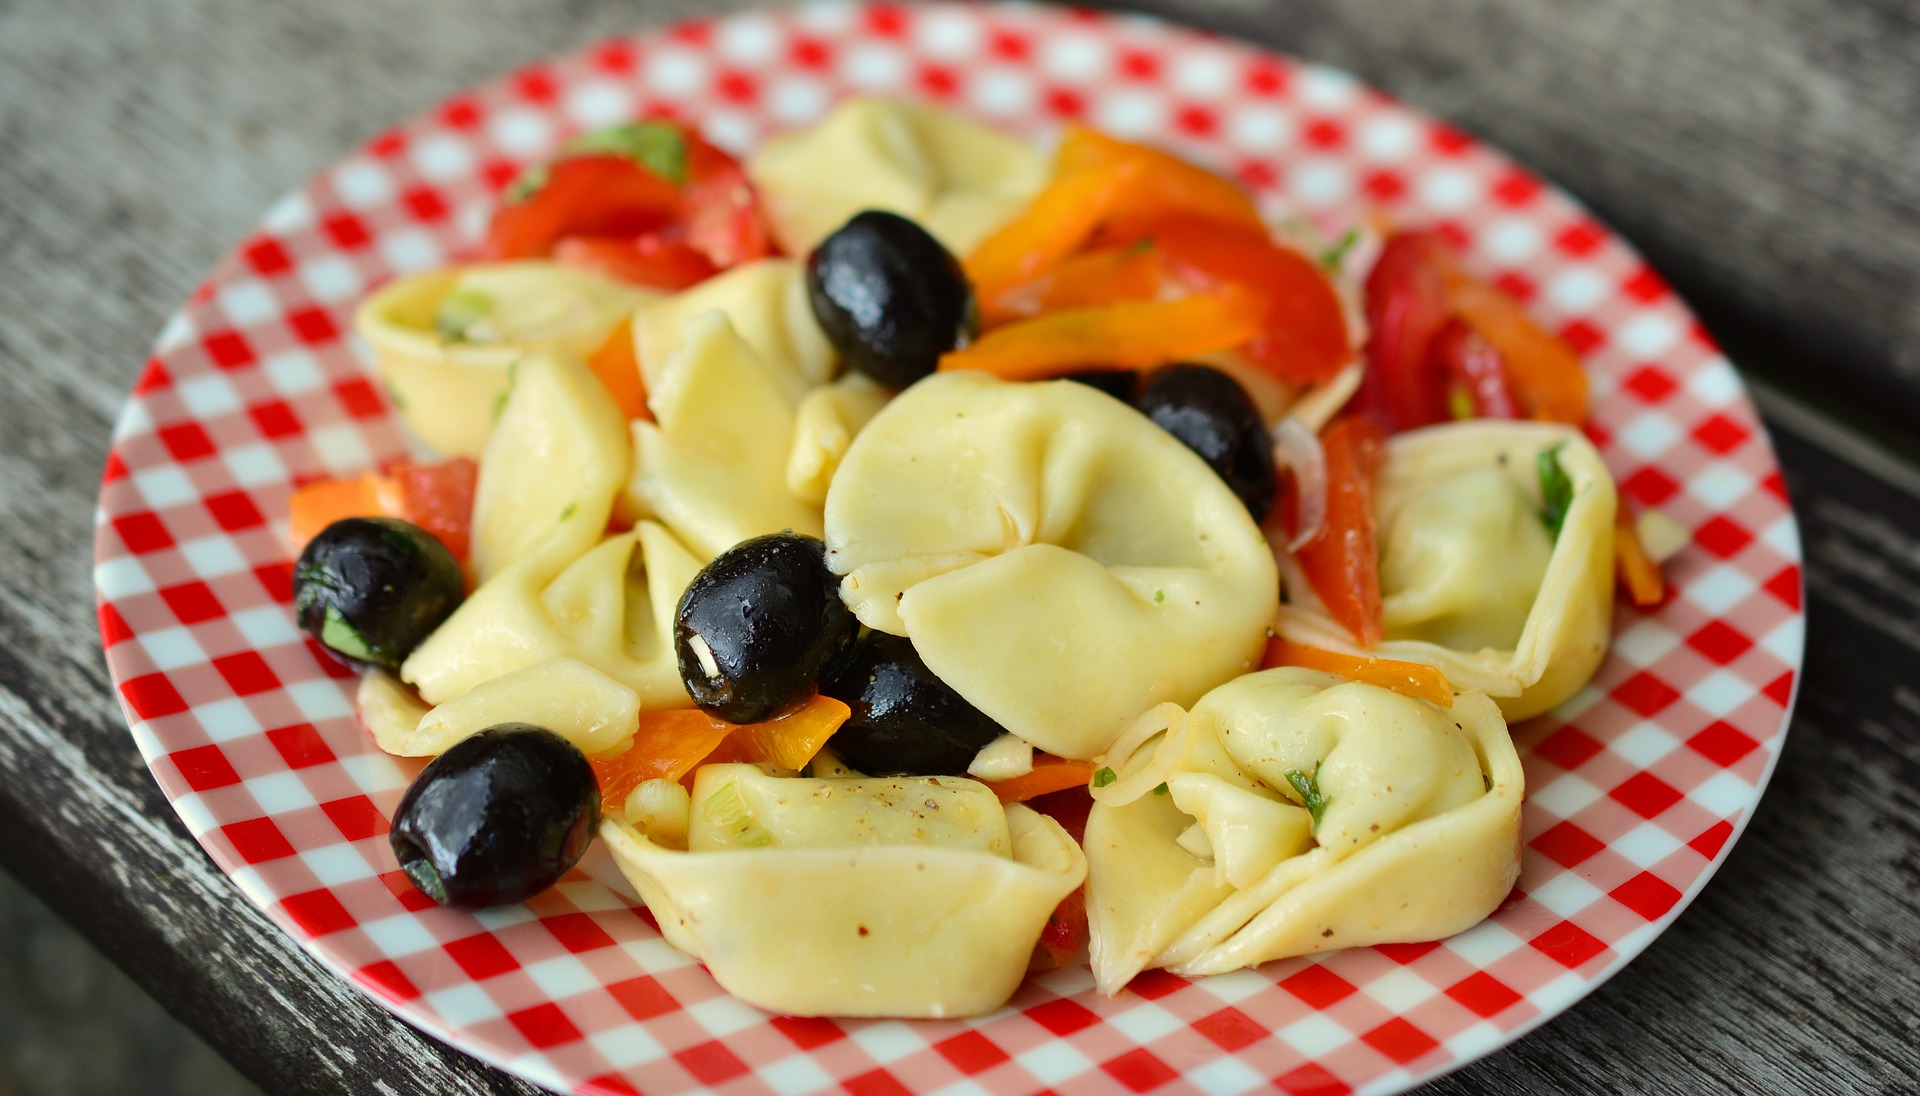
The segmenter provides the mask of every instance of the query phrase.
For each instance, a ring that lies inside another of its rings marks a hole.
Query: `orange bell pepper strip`
[[[851,716],[850,708],[838,699],[817,695],[805,704],[765,721],[737,726],[706,759],[705,763],[739,762],[774,765],[786,769],[799,770],[809,763],[833,734]]]
[[[1061,758],[1048,754],[1036,752],[1033,759],[1033,768],[1029,773],[999,781],[983,781],[995,794],[1002,804],[1020,802],[1069,788],[1088,786],[1096,769],[1091,762]]]
[[[473,493],[478,467],[470,458],[461,457],[433,463],[395,462],[387,475],[367,471],[356,477],[316,482],[298,490],[289,501],[289,547],[296,556],[314,536],[336,521],[352,517],[395,517],[414,523],[441,540],[458,560],[467,557]]]
[[[1660,604],[1666,597],[1666,584],[1659,564],[1654,561],[1640,540],[1635,516],[1623,498],[1616,512],[1615,539],[1615,556],[1617,580],[1635,607],[1647,608]]]
[[[981,301],[982,326],[989,329],[1038,314],[1125,302],[1154,300],[1159,294],[1166,276],[1160,251],[1144,241],[1141,245],[1101,248],[1067,256],[1053,270],[1040,278]]]
[[[625,752],[609,758],[589,758],[602,795],[603,815],[623,812],[626,799],[640,784],[652,779],[682,780],[707,758],[737,726],[692,708],[641,712],[634,740]]]
[[[752,724],[735,724],[693,708],[642,712],[634,740],[626,751],[612,758],[589,758],[602,792],[603,814],[623,810],[626,799],[641,783],[651,779],[683,780],[701,764],[728,762],[767,763],[795,770],[805,765],[851,714],[847,704],[819,695],[804,704],[766,721]]]
[[[1264,311],[1259,299],[1234,287],[1223,287],[1221,292],[1172,301],[1133,302],[1047,314],[991,330],[967,348],[942,356],[938,368],[943,371],[974,369],[1010,380],[1035,380],[1091,369],[1136,369],[1147,368],[1241,345],[1260,332]]]
[[[399,516],[400,504],[397,489],[388,478],[373,472],[366,472],[359,476],[345,479],[319,481],[298,489],[289,502],[290,525],[288,535],[289,546],[296,555],[319,533],[335,521],[353,517]]]
[[[1249,227],[1191,215],[1174,215],[1152,221],[1141,230],[1153,242],[1176,277],[1205,292],[1230,283],[1257,295],[1266,306],[1261,333],[1241,350],[1249,362],[1291,384],[1308,384],[1333,378],[1352,356],[1342,305],[1330,281],[1310,258],[1275,242],[1264,226]]]
[[[1448,310],[1487,340],[1501,354],[1508,381],[1527,418],[1578,425],[1586,420],[1589,403],[1588,381],[1577,354],[1559,338],[1539,326],[1513,298],[1464,272],[1448,258],[1444,274]]]
[[[1423,663],[1350,655],[1295,643],[1277,636],[1269,641],[1260,669],[1282,666],[1295,666],[1327,672],[1349,679],[1389,689],[1407,696],[1428,701],[1442,708],[1452,708],[1453,692],[1443,673],[1437,668]]]
[[[1383,635],[1383,607],[1379,581],[1376,522],[1372,503],[1374,481],[1383,455],[1383,435],[1377,424],[1365,417],[1346,417],[1329,426],[1322,436],[1328,478],[1325,522],[1318,534],[1294,553],[1307,580],[1332,617],[1348,631],[1362,647],[1375,647]]]
[[[1249,196],[1233,183],[1163,151],[1123,141],[1080,127],[1071,127],[1064,133],[1052,180],[1021,213],[978,245],[962,264],[978,296],[987,299],[1040,276],[1079,249],[1102,227],[1135,235],[1142,224],[1171,214],[1185,213],[1253,228],[1263,224]]]
[[[616,325],[605,341],[589,360],[589,365],[625,418],[653,420],[646,399],[646,390],[635,352],[631,321],[629,317]]]

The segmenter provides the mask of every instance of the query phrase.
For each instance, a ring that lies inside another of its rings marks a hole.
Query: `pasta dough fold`
[[[856,99],[843,104],[813,128],[768,140],[747,160],[746,169],[760,197],[775,238],[787,254],[805,255],[859,211],[871,209],[888,210],[916,221],[960,257],[1030,202],[1049,176],[1048,161],[1032,147],[972,121],[924,104],[880,99]]]
[[[653,517],[669,526],[701,559],[711,559],[743,539],[786,529],[819,537],[822,530],[819,508],[793,496],[785,477],[794,433],[794,404],[769,382],[763,358],[723,314],[708,312],[689,320],[681,347],[667,359],[649,388],[649,403],[657,421],[636,420],[631,426],[634,450],[633,473],[622,498],[626,513],[636,517]]]
[[[1532,717],[1573,696],[1595,673],[1608,648],[1613,602],[1613,531],[1617,500],[1615,484],[1596,448],[1575,429],[1557,424],[1496,420],[1470,420],[1400,433],[1390,438],[1375,493],[1375,512],[1381,534],[1381,571],[1387,638],[1365,653],[1329,615],[1288,560],[1287,600],[1274,621],[1279,634],[1313,647],[1427,663],[1441,669],[1455,689],[1484,692],[1496,700],[1509,723]],[[1538,459],[1551,450],[1573,493],[1557,538],[1540,526],[1541,491]]]
[[[380,374],[395,404],[413,433],[434,449],[448,455],[480,456],[491,433],[500,402],[510,387],[509,366],[529,354],[558,352],[587,357],[600,347],[619,322],[654,294],[601,275],[544,260],[453,266],[396,280],[367,299],[356,312],[355,329],[374,350]]]
[[[829,566],[843,578],[842,597],[868,627],[909,637],[931,670],[975,706],[1033,745],[1063,757],[1088,758],[1104,750],[1127,722],[1160,701],[1187,703],[1254,664],[1275,605],[1277,582],[1272,553],[1242,504],[1197,455],[1131,408],[1072,381],[1017,385],[970,372],[930,376],[896,397],[855,438],[829,488],[824,515]]]
[[[1086,832],[1093,970],[1102,991],[1114,993],[1142,969],[1165,966],[1185,975],[1219,973],[1284,957],[1360,945],[1437,939],[1464,930],[1493,912],[1518,876],[1522,769],[1496,705],[1480,694],[1460,693],[1452,709],[1315,671],[1283,667],[1239,678],[1207,695],[1151,745],[1123,760],[1122,780],[1097,794]],[[1205,830],[1205,844],[1181,839],[1196,822]],[[1138,794],[1153,782],[1165,782],[1170,795]]]
[[[728,993],[761,1007],[792,1015],[951,1017],[982,1014],[1003,1004],[1023,978],[1034,945],[1053,908],[1085,878],[1085,857],[1057,822],[1016,804],[1002,809],[985,787],[957,778],[805,780],[765,776],[752,766],[705,766],[696,777],[688,851],[675,851],[618,818],[603,823],[602,837],[674,946],[703,962]],[[856,785],[925,785],[935,780],[949,792],[941,830],[928,829],[907,815],[921,797],[854,793]],[[743,814],[762,830],[757,847],[702,836],[701,814],[718,812],[723,823]]]
[[[551,537],[479,588],[402,663],[401,675],[429,705],[440,705],[488,682],[549,659],[574,658],[635,692],[643,709],[686,707],[691,704],[679,675],[672,642],[673,617],[680,597],[701,564],[671,533],[657,523],[645,522],[629,532],[605,539],[582,555],[571,555],[568,543]]]

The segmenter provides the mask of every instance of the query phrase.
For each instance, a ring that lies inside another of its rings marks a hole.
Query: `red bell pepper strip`
[[[1447,259],[1446,292],[1451,312],[1485,338],[1500,354],[1521,415],[1532,419],[1581,425],[1588,413],[1588,382],[1578,357],[1562,340],[1538,326],[1512,297],[1465,274]]]
[[[1275,243],[1264,226],[1250,227],[1192,215],[1174,215],[1151,221],[1141,228],[1142,240],[1151,240],[1177,278],[1204,292],[1226,284],[1237,285],[1258,296],[1266,307],[1261,332],[1241,350],[1251,363],[1294,385],[1328,380],[1343,367],[1351,355],[1342,306],[1331,283],[1313,261],[1298,252]]]
[[[483,254],[494,261],[545,257],[561,238],[569,236],[630,236],[659,229],[681,217],[684,209],[680,188],[624,156],[608,153],[568,156],[546,167],[544,181],[523,198],[508,201],[494,216]]]
[[[1377,423],[1364,417],[1345,417],[1330,425],[1322,435],[1328,475],[1326,521],[1319,533],[1294,553],[1305,577],[1334,620],[1343,626],[1363,648],[1377,645],[1383,635],[1382,600],[1379,582],[1376,523],[1372,506],[1374,481],[1383,455],[1383,435]]]

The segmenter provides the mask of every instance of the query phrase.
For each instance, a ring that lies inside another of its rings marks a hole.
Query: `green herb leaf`
[[[1451,388],[1447,397],[1449,414],[1456,420],[1463,420],[1475,417],[1477,408],[1472,393],[1462,388]]]
[[[1163,782],[1153,789],[1153,794],[1157,796],[1165,796],[1169,794],[1169,785]]]
[[[572,517],[577,509],[577,504],[573,502],[569,502],[563,509],[559,516],[559,520],[564,521]]]
[[[1165,599],[1164,590],[1155,589],[1153,601],[1157,604],[1163,603]]]
[[[1350,229],[1334,244],[1320,255],[1319,263],[1323,268],[1333,271],[1338,271],[1347,255],[1360,239],[1360,230],[1356,227]]]
[[[688,150],[684,135],[670,124],[656,121],[642,121],[617,125],[582,135],[565,145],[566,154],[609,153],[625,157],[677,186],[685,185],[687,175]]]
[[[471,328],[493,311],[494,303],[490,296],[477,290],[464,288],[450,291],[440,301],[434,320],[435,332],[444,339],[457,342],[467,339]]]
[[[504,194],[504,201],[509,204],[518,204],[524,202],[544,187],[550,176],[550,166],[543,163],[527,168],[508,186]]]
[[[1111,768],[1102,767],[1094,773],[1092,779],[1092,786],[1096,788],[1103,788],[1112,784],[1117,780],[1117,776]]]
[[[1543,508],[1541,518],[1548,530],[1557,538],[1562,528],[1572,500],[1573,488],[1569,477],[1558,461],[1558,454],[1565,443],[1560,443],[1542,452],[1537,456],[1537,470],[1540,481]]]
[[[1317,784],[1317,766],[1315,772],[1310,776],[1300,770],[1289,770],[1285,775],[1289,783],[1302,800],[1302,804],[1311,816],[1313,827],[1316,831],[1330,799],[1323,795]]]
[[[369,662],[380,662],[375,651],[358,631],[346,620],[337,607],[328,605],[323,622],[321,640],[327,646],[349,657]]]

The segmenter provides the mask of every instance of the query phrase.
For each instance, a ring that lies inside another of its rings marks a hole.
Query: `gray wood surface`
[[[1494,140],[1584,197],[1646,250],[1784,390],[1767,404],[1808,541],[1811,634],[1799,714],[1773,789],[1718,879],[1641,960],[1570,1012],[1511,1048],[1433,1085],[1439,1092],[1911,1090],[1920,1071],[1920,984],[1913,952],[1920,928],[1920,690],[1911,671],[1920,648],[1920,472],[1859,439],[1875,433],[1906,443],[1901,408],[1920,407],[1920,160],[1920,28],[1909,5],[1808,0],[1597,0],[1584,4],[1154,0],[1156,9],[1342,65]],[[109,689],[96,641],[88,567],[92,505],[111,423],[162,321],[273,198],[385,125],[523,61],[685,13],[745,7],[684,0],[361,0],[347,4],[259,4],[236,0],[0,0],[0,638],[0,860],[269,1092],[512,1093],[526,1087],[405,1027],[325,973],[251,908],[182,830],[133,749]],[[1836,361],[1860,380],[1831,384]]]

